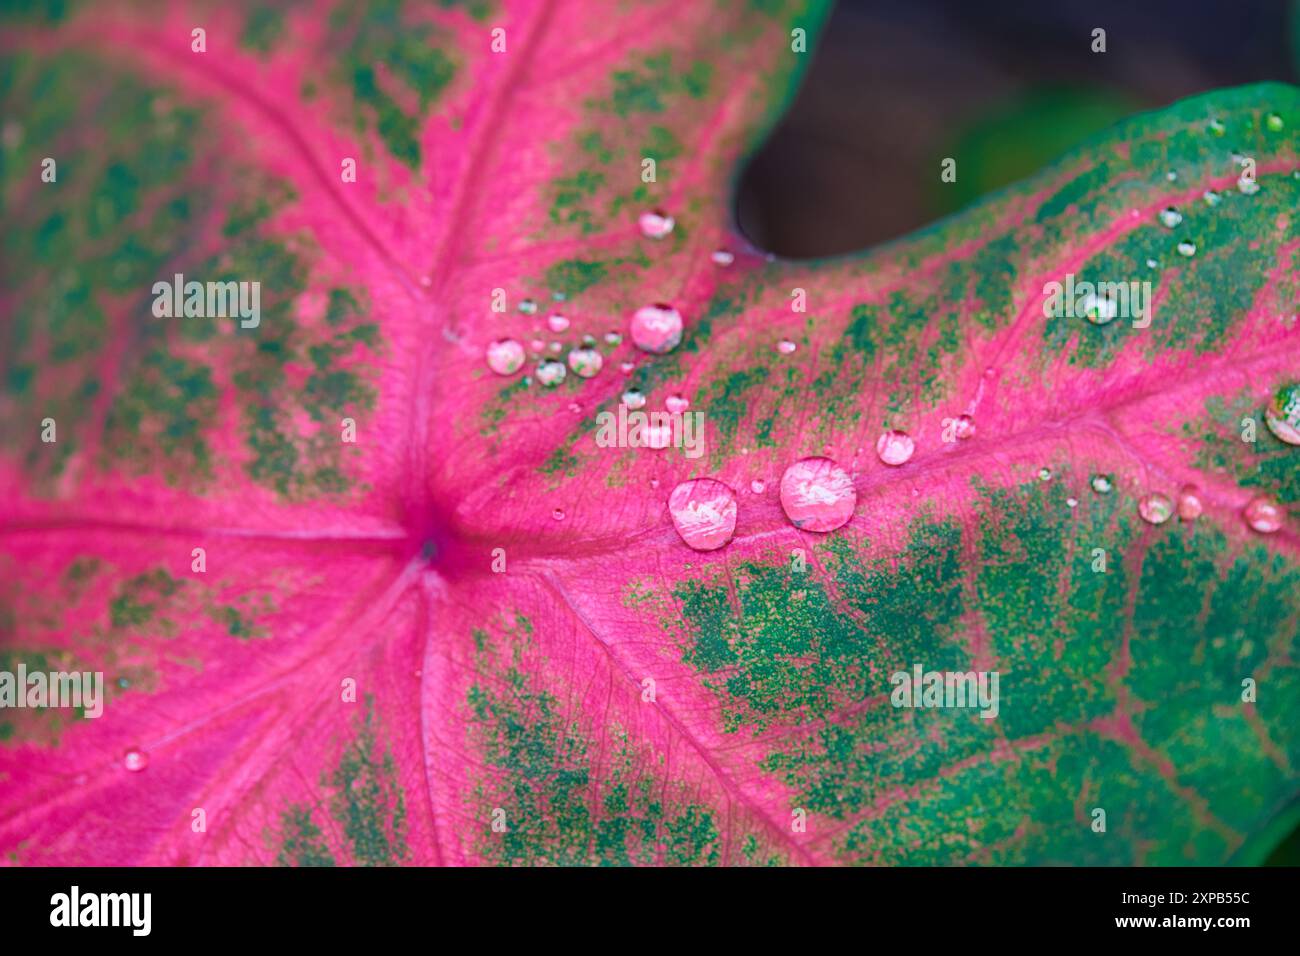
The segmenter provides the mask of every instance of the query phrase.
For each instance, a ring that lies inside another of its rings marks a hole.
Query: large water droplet
[[[1209,132],[1216,136],[1222,136],[1225,131],[1225,126],[1223,122],[1216,118],[1213,118],[1208,121],[1207,126]]]
[[[1204,507],[1199,490],[1194,486],[1189,485],[1182,488],[1178,496],[1177,509],[1179,518],[1184,521],[1194,521],[1203,513]]]
[[[1151,493],[1140,499],[1138,505],[1139,515],[1143,520],[1156,525],[1163,524],[1172,516],[1174,509],[1173,502],[1165,495],[1161,493]]]
[[[682,317],[678,310],[666,304],[656,304],[639,308],[632,318],[630,331],[634,344],[640,349],[655,354],[664,354],[673,350],[681,342],[683,327]]]
[[[486,359],[490,369],[497,374],[505,376],[512,375],[521,368],[525,360],[525,352],[523,346],[517,341],[513,339],[500,339],[489,344],[486,351]]]
[[[1300,382],[1291,382],[1283,385],[1275,391],[1265,415],[1268,428],[1278,438],[1289,445],[1300,445]]]
[[[1089,293],[1084,298],[1082,304],[1082,311],[1085,318],[1094,325],[1105,325],[1114,320],[1118,314],[1118,302],[1107,297],[1099,296],[1094,293]]]
[[[1182,214],[1174,207],[1170,206],[1160,211],[1158,215],[1159,222],[1167,228],[1174,228],[1182,222],[1183,218]]]
[[[1098,474],[1091,478],[1090,484],[1095,493],[1102,494],[1107,494],[1113,489],[1113,483],[1110,475]]]
[[[578,375],[583,378],[591,378],[601,370],[603,363],[603,358],[599,352],[592,348],[579,348],[571,350],[568,356],[569,367]]]
[[[786,515],[797,528],[815,532],[829,532],[844,525],[852,516],[856,503],[856,493],[849,475],[831,460],[823,457],[813,457],[800,460],[785,470],[780,485],[780,500]]]
[[[569,328],[570,322],[568,318],[562,314],[558,313],[553,313],[547,319],[547,326],[550,331],[557,333],[563,332]]]
[[[1285,124],[1283,119],[1278,113],[1269,113],[1265,120],[1265,125],[1268,130],[1274,132],[1279,132],[1283,130]]]
[[[1041,467],[1038,473],[1038,477],[1040,481],[1047,481],[1051,480],[1053,474],[1051,469],[1047,467]]]
[[[1176,248],[1178,253],[1185,257],[1191,257],[1195,255],[1197,251],[1195,243],[1186,240],[1179,243]]]
[[[665,401],[665,406],[668,411],[675,414],[680,413],[688,409],[690,404],[689,400],[680,395],[671,395]]]
[[[881,461],[887,465],[894,466],[899,466],[911,459],[915,449],[915,442],[905,431],[891,429],[882,433],[876,441],[876,452]]]
[[[552,359],[545,359],[538,363],[535,375],[538,381],[544,386],[553,387],[563,382],[566,376],[566,370],[564,364]]]
[[[642,408],[646,403],[646,397],[639,389],[631,388],[624,391],[621,398],[623,404],[630,410],[636,410]]]
[[[641,232],[645,237],[657,240],[665,238],[671,233],[675,225],[675,219],[660,210],[653,210],[642,213],[639,217],[638,222]]]
[[[674,526],[685,543],[697,551],[716,550],[729,542],[734,534],[737,515],[736,496],[730,487],[715,479],[703,478],[685,481],[676,486],[669,497],[668,506]]]
[[[1281,528],[1284,520],[1284,513],[1282,508],[1273,500],[1265,496],[1257,496],[1250,500],[1243,511],[1243,515],[1248,525],[1257,532],[1267,534],[1276,532]]]
[[[140,749],[134,747],[127,750],[123,756],[123,765],[126,770],[130,772],[139,772],[144,770],[148,766],[149,760],[147,753]]]

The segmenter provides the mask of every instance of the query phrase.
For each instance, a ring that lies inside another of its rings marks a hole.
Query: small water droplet
[[[512,375],[521,368],[525,360],[525,353],[522,345],[514,339],[500,339],[489,344],[486,351],[486,359],[490,369],[497,374],[505,376]]]
[[[657,209],[641,213],[638,222],[642,235],[648,238],[659,240],[664,238],[672,232],[675,225],[675,218]]]
[[[567,293],[563,291],[553,291],[551,295],[553,301],[560,302],[567,300]]]
[[[1153,258],[1149,258],[1145,261],[1148,268],[1154,269],[1158,268],[1159,264],[1157,260]]]
[[[553,510],[552,515],[553,519],[558,521],[560,520],[564,520],[565,516],[565,512],[561,509],[557,508]]]
[[[566,376],[566,370],[564,364],[552,359],[545,359],[538,363],[536,371],[536,378],[543,386],[552,387],[556,386],[563,382]]]
[[[615,346],[622,343],[622,334],[616,331],[610,331],[604,334],[604,340],[608,345]]]
[[[646,403],[646,397],[639,389],[631,388],[625,391],[622,395],[622,404],[631,410],[641,409]]]
[[[1203,194],[1203,199],[1207,205],[1213,207],[1217,206],[1221,203],[1222,198],[1218,192],[1214,190],[1206,190]]]
[[[1177,226],[1182,222],[1183,218],[1182,214],[1174,207],[1170,206],[1160,211],[1158,218],[1161,224],[1167,228],[1171,229]]]
[[[576,402],[572,402],[568,407],[570,412],[576,414],[581,413],[582,409],[581,405]]]
[[[680,395],[672,395],[665,400],[665,406],[668,411],[675,414],[685,411],[689,407],[690,403],[688,399]]]
[[[635,364],[631,361],[624,361],[620,363],[620,371],[625,374],[631,374],[635,368]]]
[[[149,759],[147,754],[142,750],[134,747],[127,750],[123,756],[123,765],[126,770],[130,772],[139,772],[144,770],[148,765]]]
[[[592,348],[580,348],[571,350],[568,356],[568,365],[576,374],[583,378],[590,378],[596,375],[601,369],[603,365],[603,358],[599,352]]]
[[[1078,503],[1078,499],[1072,497],[1068,497],[1066,501],[1067,506],[1072,509],[1077,507]]]
[[[660,480],[657,478],[651,478],[649,484],[652,489],[658,489],[660,486]]]
[[[971,438],[975,435],[976,429],[972,416],[965,414],[961,414],[954,421],[954,435],[959,440],[966,440]]]
[[[1225,131],[1225,125],[1218,118],[1211,118],[1207,124],[1207,128],[1213,135],[1222,136]]]
[[[1300,382],[1288,382],[1276,389],[1265,414],[1266,423],[1270,431],[1280,440],[1291,445],[1300,445]]]
[[[1198,250],[1194,242],[1184,240],[1177,245],[1177,252],[1184,257],[1191,257],[1195,255]]]
[[[777,351],[782,354],[793,354],[797,349],[797,345],[793,341],[786,339],[781,339],[777,345]]]
[[[1165,523],[1172,515],[1174,510],[1173,502],[1165,495],[1161,493],[1151,493],[1140,499],[1138,505],[1139,514],[1141,518],[1149,523],[1157,525]]]
[[[1265,125],[1268,130],[1274,132],[1278,132],[1283,130],[1285,124],[1283,119],[1278,113],[1269,113],[1265,120]]]
[[[537,304],[532,298],[523,298],[518,304],[517,308],[520,313],[531,315],[536,313],[537,309]]]
[[[1118,303],[1110,298],[1090,293],[1083,298],[1082,305],[1082,312],[1087,321],[1095,325],[1105,325],[1114,320],[1118,314]]]
[[[915,450],[915,442],[905,431],[891,429],[883,432],[878,438],[875,446],[877,455],[884,464],[892,466],[899,466],[909,461]]]
[[[716,265],[720,267],[726,267],[733,264],[735,257],[733,253],[726,249],[717,249],[711,255],[711,261]]]
[[[780,483],[780,500],[787,517],[799,529],[816,532],[829,532],[842,526],[851,518],[856,504],[856,493],[849,475],[832,460],[820,456],[799,460],[786,469]]]
[[[734,534],[737,515],[737,503],[735,494],[730,487],[714,479],[703,478],[689,480],[678,484],[670,494],[668,506],[674,526],[684,542],[695,551],[715,551],[729,542]]]
[[[1248,176],[1242,175],[1237,181],[1237,188],[1240,193],[1244,195],[1253,195],[1257,193],[1260,188],[1258,183],[1253,176]]]
[[[766,486],[764,481],[760,479],[755,479],[751,481],[750,486],[751,492],[755,494],[760,494],[764,493]]]
[[[1204,509],[1198,488],[1190,485],[1182,488],[1179,493],[1177,504],[1177,512],[1182,521],[1194,521],[1201,515]]]
[[[1178,178],[1178,173],[1173,170],[1168,170],[1165,175],[1166,180],[1170,182],[1175,182]]]
[[[1273,500],[1265,496],[1256,496],[1250,500],[1243,511],[1243,515],[1248,525],[1256,532],[1268,534],[1278,531],[1282,526],[1284,519],[1283,509]]]
[[[1102,494],[1107,494],[1113,489],[1113,483],[1110,475],[1098,474],[1091,478],[1090,484],[1095,493]]]
[[[552,332],[557,333],[563,332],[569,328],[570,323],[568,318],[562,314],[558,313],[553,313],[547,319],[547,326]]]
[[[1047,481],[1051,480],[1053,474],[1051,469],[1047,467],[1044,467],[1039,469],[1038,475],[1039,481]]]
[[[639,308],[632,317],[630,332],[634,344],[644,351],[656,354],[664,354],[673,350],[681,342],[683,329],[683,319],[677,309],[665,304],[655,304]]]
[[[557,341],[558,342],[552,342],[548,347],[549,351],[555,354],[557,354],[561,351],[563,347],[561,343]]]

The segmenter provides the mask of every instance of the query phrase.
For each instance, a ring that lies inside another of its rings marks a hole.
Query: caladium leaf
[[[787,4],[628,4],[614,16],[585,3],[381,3],[76,8],[64,21],[33,15],[5,29],[3,422],[0,670],[104,672],[103,716],[50,708],[0,710],[0,849],[24,864],[903,863],[1211,863],[1258,858],[1299,790],[1300,450],[1277,437],[1300,365],[1299,93],[1276,83],[1213,93],[1120,124],[1021,185],[890,247],[821,263],[769,261],[731,230],[728,184],[787,98],[826,10]],[[155,316],[155,282],[260,281],[259,319]],[[895,707],[896,675],[924,671],[998,675],[998,699],[985,708]],[[852,505],[792,500],[785,470],[806,457],[832,460]],[[1050,283],[1138,282],[1130,302],[1085,296],[1045,311]],[[676,415],[651,449],[609,423],[641,403]],[[680,430],[683,403],[703,415],[702,445]]]

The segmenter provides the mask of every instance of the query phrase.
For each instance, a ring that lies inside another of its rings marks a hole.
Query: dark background
[[[811,52],[812,60],[792,108],[743,173],[738,187],[737,216],[742,231],[759,247],[785,257],[806,258],[853,251],[897,237],[964,207],[978,196],[1030,174],[1093,133],[1126,116],[1213,89],[1266,80],[1299,83],[1292,4],[1282,0],[841,0]],[[957,183],[940,183],[940,160],[957,158]],[[1106,29],[1107,52],[1092,54],[1092,29]]]

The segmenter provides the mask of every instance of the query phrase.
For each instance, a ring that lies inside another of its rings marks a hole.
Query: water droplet
[[[690,404],[689,400],[682,396],[678,395],[674,395],[667,398],[665,402],[665,406],[668,411],[675,414],[687,410]]]
[[[716,265],[720,267],[725,267],[729,266],[734,262],[735,256],[731,251],[724,249],[717,249],[711,255],[711,261]]]
[[[591,378],[599,372],[603,365],[603,358],[599,352],[592,348],[579,348],[571,350],[568,356],[568,365],[576,374],[583,378]]]
[[[766,486],[765,482],[760,479],[755,479],[751,481],[750,486],[751,492],[755,494],[760,494],[764,493]]]
[[[639,217],[638,222],[641,232],[645,237],[657,240],[663,239],[671,233],[675,225],[675,219],[660,210],[653,210],[642,213]]]
[[[649,484],[652,489],[658,489],[660,486],[660,480],[657,478],[651,478]]]
[[[1110,475],[1099,474],[1092,477],[1090,483],[1093,490],[1099,494],[1107,494],[1113,489],[1113,483]]]
[[[1090,293],[1084,297],[1082,304],[1083,315],[1089,322],[1095,325],[1105,325],[1114,320],[1118,314],[1118,303],[1110,298]]]
[[[126,770],[130,772],[139,772],[144,770],[148,765],[149,759],[147,754],[142,749],[132,747],[125,752],[123,756],[123,765]]]
[[[616,331],[610,331],[604,334],[604,340],[608,345],[615,346],[622,343],[622,334]]]
[[[672,430],[670,425],[666,423],[657,423],[653,421],[642,430],[642,440],[646,447],[656,450],[661,450],[670,446],[672,442]]]
[[[563,332],[569,328],[570,323],[568,318],[562,314],[554,313],[547,318],[547,326],[552,332],[557,333]]]
[[[1174,228],[1182,222],[1183,218],[1182,214],[1175,208],[1171,206],[1161,211],[1158,215],[1159,222],[1167,228]]]
[[[909,461],[915,450],[915,441],[904,431],[891,429],[883,432],[878,438],[875,446],[877,455],[884,464],[892,466],[899,466]]]
[[[634,344],[644,351],[656,354],[664,354],[673,350],[681,342],[683,327],[682,317],[678,310],[666,304],[656,304],[639,308],[632,318],[630,332]]]
[[[1047,467],[1042,467],[1037,474],[1040,481],[1047,481],[1051,480],[1053,474],[1051,469]]]
[[[783,339],[778,342],[777,347],[778,352],[782,354],[793,354],[797,349],[797,345],[792,341],[787,339]]]
[[[630,361],[624,361],[620,363],[620,371],[625,374],[631,374],[635,368],[635,364]]]
[[[570,412],[576,414],[581,413],[582,407],[578,402],[572,402],[568,407]]]
[[[851,518],[856,504],[856,493],[849,475],[831,460],[823,457],[813,457],[797,461],[784,471],[780,486],[780,500],[787,517],[799,529],[817,532],[829,532],[842,526]]]
[[[1191,257],[1195,255],[1197,250],[1196,245],[1192,242],[1186,240],[1179,243],[1177,247],[1177,252],[1186,257]]]
[[[565,516],[565,512],[561,509],[557,508],[553,510],[552,515],[553,519],[558,521],[560,520],[564,520]]]
[[[1237,181],[1237,188],[1240,193],[1244,195],[1253,195],[1257,193],[1260,187],[1254,177],[1243,175]]]
[[[1273,500],[1264,496],[1257,496],[1250,500],[1243,511],[1243,515],[1247,523],[1254,531],[1267,534],[1277,532],[1281,527],[1284,520],[1284,513],[1281,507]]]
[[[1172,182],[1176,182],[1178,178],[1178,174],[1175,170],[1171,170],[1166,172],[1165,177],[1167,181]]]
[[[1177,504],[1177,509],[1180,519],[1184,521],[1194,521],[1202,514],[1204,507],[1198,489],[1194,486],[1189,485],[1184,487],[1179,494]]]
[[[972,438],[977,430],[972,417],[967,414],[961,414],[954,421],[953,431],[956,438],[963,441]]]
[[[1274,393],[1265,415],[1268,428],[1280,440],[1291,445],[1300,445],[1300,382],[1292,382],[1281,385]]]
[[[1149,258],[1145,261],[1148,268],[1154,269],[1158,268],[1159,262],[1153,258]]]
[[[1282,117],[1276,113],[1269,113],[1265,120],[1265,125],[1268,130],[1274,132],[1280,132],[1284,127],[1284,122]]]
[[[1206,190],[1203,194],[1203,199],[1207,205],[1212,207],[1217,206],[1221,203],[1222,198],[1218,192],[1214,190]]]
[[[1224,124],[1218,118],[1213,118],[1208,121],[1207,126],[1208,130],[1214,135],[1218,136],[1222,136],[1225,130]]]
[[[532,298],[523,298],[518,304],[517,308],[520,313],[531,315],[536,313],[537,309],[537,304]]]
[[[1077,507],[1078,503],[1078,499],[1072,497],[1068,497],[1066,501],[1067,506],[1072,509]]]
[[[551,295],[553,301],[561,302],[567,300],[567,294],[563,291],[553,291]]]
[[[535,375],[538,381],[544,386],[553,387],[563,382],[566,376],[566,370],[564,364],[552,359],[545,359],[538,363]]]
[[[522,345],[514,339],[500,339],[489,344],[486,351],[486,359],[490,369],[497,374],[505,376],[512,375],[521,368],[525,360],[525,353]]]
[[[1139,500],[1138,507],[1140,517],[1149,523],[1158,525],[1164,523],[1172,516],[1174,509],[1173,502],[1165,495],[1161,493],[1153,493],[1145,496]]]
[[[646,397],[639,389],[631,388],[625,391],[622,396],[622,404],[631,410],[641,409],[646,403]]]
[[[734,534],[737,516],[736,496],[730,487],[715,479],[703,478],[685,481],[676,486],[669,497],[668,506],[674,526],[684,542],[695,551],[715,551],[729,542]]]
[[[552,342],[548,347],[550,352],[557,354],[561,351],[563,346],[560,342]]]
[[[530,341],[530,349],[535,353],[541,353],[545,348],[545,342],[540,339],[534,339]]]

